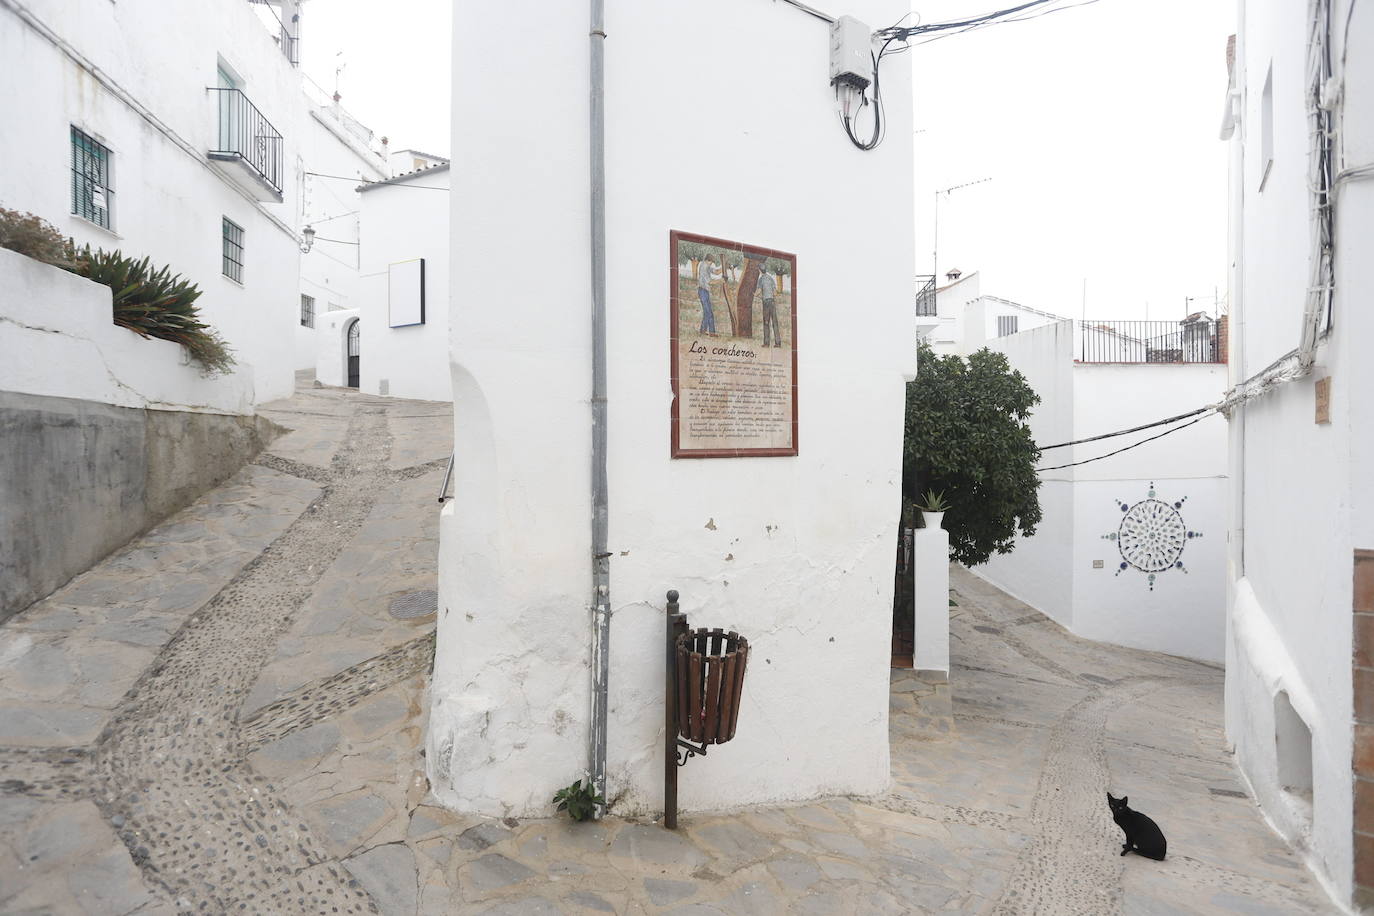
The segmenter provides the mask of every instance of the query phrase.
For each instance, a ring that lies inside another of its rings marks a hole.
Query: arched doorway
[[[360,388],[360,328],[359,319],[355,318],[350,324],[347,330],[347,386],[353,388]]]

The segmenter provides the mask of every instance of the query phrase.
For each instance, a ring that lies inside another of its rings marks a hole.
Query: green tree
[[[779,258],[768,258],[766,262],[766,269],[771,272],[782,276],[786,276],[790,275],[791,269],[791,264],[790,260]]]
[[[1010,553],[1017,535],[1031,536],[1042,517],[1037,494],[1040,482],[1035,469],[1041,454],[1025,421],[1040,399],[1019,372],[1012,369],[1004,355],[984,348],[965,358],[956,355],[938,356],[923,342],[918,355],[918,377],[907,386],[902,492],[912,502],[928,489],[942,490],[952,507],[943,524],[950,533],[950,557],[968,566],[986,562],[993,553]]]

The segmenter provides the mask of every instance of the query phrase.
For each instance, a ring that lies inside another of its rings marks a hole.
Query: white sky
[[[1218,137],[1226,85],[1225,40],[1234,30],[1234,0],[1101,0],[1025,22],[1002,24],[911,49],[915,88],[916,263],[918,272],[930,272],[934,191],[990,176],[993,181],[942,195],[939,210],[939,269],[982,273],[981,291],[1075,318],[1080,315],[1087,280],[1086,315],[1098,318],[1146,318],[1174,320],[1198,308],[1213,311],[1213,294],[1225,295],[1227,147]],[[450,0],[415,0],[393,7],[370,0],[310,0],[303,13],[302,69],[326,89],[333,89],[335,66],[347,64],[338,81],[344,106],[398,149],[411,147],[446,156],[450,150]],[[964,18],[1014,4],[1013,0],[919,0],[914,4],[924,22]],[[844,14],[844,0],[809,0],[834,15]]]
[[[1080,317],[1086,278],[1086,315],[1100,319],[1133,319],[1148,318],[1177,320],[1185,315],[1185,297],[1203,297],[1187,308],[1215,313],[1212,296],[1226,297],[1227,144],[1218,139],[1227,83],[1224,44],[1234,30],[1235,4],[1232,0],[1103,0],[1026,22],[1006,23],[912,48],[915,95],[915,170],[918,272],[931,272],[934,192],[991,175],[990,182],[940,195],[938,270],[980,271],[980,291],[1070,317]],[[1015,4],[996,0],[938,0],[916,5],[924,23],[961,19]]]
[[[389,137],[391,150],[412,148],[447,157],[451,146],[451,0],[409,0],[399,3],[379,3],[374,0],[309,0],[302,11],[301,69],[328,92],[335,88],[335,68],[345,65],[337,81],[343,107],[379,135]]]

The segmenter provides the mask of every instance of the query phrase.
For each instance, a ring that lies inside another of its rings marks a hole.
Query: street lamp
[[[307,225],[302,231],[302,235],[300,245],[300,250],[303,254],[311,252],[316,235],[316,231],[311,226]]]

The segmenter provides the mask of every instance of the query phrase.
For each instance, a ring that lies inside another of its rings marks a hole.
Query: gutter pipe
[[[592,317],[592,455],[591,468],[592,526],[593,629],[591,651],[592,685],[592,708],[590,736],[590,778],[598,796],[606,796],[610,599],[608,532],[606,334],[606,266],[604,120],[604,0],[591,0],[590,49],[590,182]],[[595,815],[598,819],[604,814],[605,803],[596,807]]]

